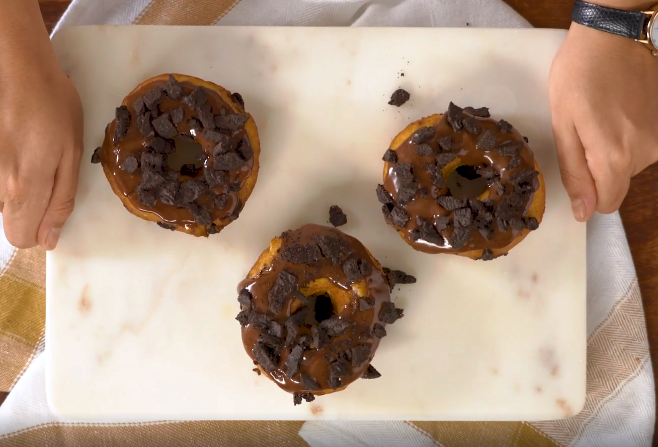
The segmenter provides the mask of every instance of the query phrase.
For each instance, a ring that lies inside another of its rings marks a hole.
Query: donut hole
[[[167,165],[169,170],[180,172],[182,169],[185,176],[185,171],[191,171],[191,165],[193,165],[195,170],[198,170],[203,167],[202,155],[204,152],[201,145],[192,139],[177,136],[173,138],[176,150],[167,156]]]
[[[452,171],[447,178],[446,181],[450,194],[454,197],[460,200],[471,199],[475,199],[481,196],[488,188],[487,180],[476,172],[483,167],[477,166],[461,165]]]
[[[315,320],[319,323],[330,318],[335,314],[333,304],[331,299],[328,295],[324,294],[318,296],[310,297],[310,299],[315,301],[314,306],[314,312]]]

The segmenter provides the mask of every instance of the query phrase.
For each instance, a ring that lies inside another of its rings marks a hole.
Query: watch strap
[[[610,8],[590,3],[580,0],[576,0],[572,12],[572,21],[581,25],[602,31],[621,36],[638,40],[641,39],[643,30],[646,20],[645,14],[639,11],[629,11]]]

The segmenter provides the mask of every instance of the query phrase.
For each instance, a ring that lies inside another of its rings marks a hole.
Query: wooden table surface
[[[627,233],[642,293],[648,329],[654,372],[658,377],[658,227],[655,223],[655,219],[658,215],[658,203],[655,192],[658,186],[658,165],[654,165],[635,177],[632,181],[630,191],[621,209],[621,214]],[[570,11],[574,0],[507,0],[505,1],[536,27],[549,28],[568,28],[570,21]],[[69,0],[39,0],[45,23],[49,30],[51,29],[69,4]],[[0,394],[0,405],[6,396]]]

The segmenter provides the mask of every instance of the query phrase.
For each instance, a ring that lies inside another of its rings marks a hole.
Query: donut
[[[383,183],[377,186],[376,193],[386,221],[415,250],[431,254],[448,253],[486,261],[505,255],[541,223],[545,208],[545,185],[543,175],[526,140],[508,121],[491,119],[488,108],[461,108],[451,103],[446,113],[432,115],[411,123],[395,137],[383,157],[384,164]]]
[[[155,222],[164,229],[179,231],[196,236],[206,236],[217,233],[238,218],[256,183],[259,167],[260,142],[256,125],[252,117],[245,111],[242,96],[237,93],[232,94],[222,87],[195,77],[178,74],[163,74],[144,81],[125,97],[115,112],[115,119],[106,127],[103,145],[94,152],[91,163],[100,163],[113,191],[129,212],[145,220]]]
[[[390,285],[387,274],[395,276],[391,271],[385,272],[380,264],[360,242],[337,229],[312,224],[308,224],[296,230],[287,231],[272,240],[269,247],[263,252],[239,286],[238,301],[242,309],[236,318],[242,327],[242,340],[246,351],[257,367],[256,371],[268,377],[284,390],[293,394],[293,401],[296,406],[304,400],[311,402],[316,396],[343,390],[358,378],[371,379],[381,376],[370,363],[381,340],[386,334],[386,326],[403,317],[403,310],[395,307],[390,298]]]

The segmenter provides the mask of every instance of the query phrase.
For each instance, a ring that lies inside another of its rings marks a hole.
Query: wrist
[[[658,3],[658,0],[649,0],[651,1],[643,0],[585,0],[590,3],[598,5],[616,9],[629,10],[646,10],[654,6]]]

